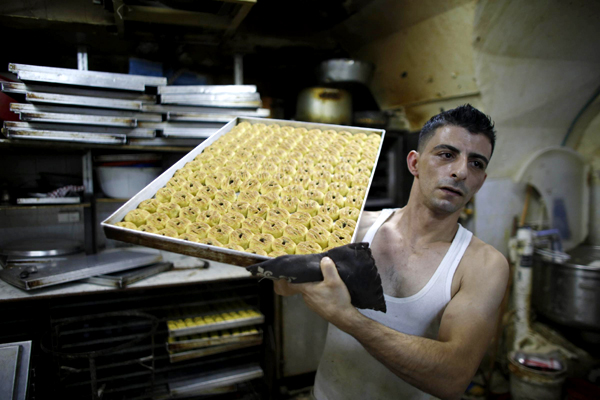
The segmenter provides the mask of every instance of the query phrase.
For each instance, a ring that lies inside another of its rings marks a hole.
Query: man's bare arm
[[[350,297],[332,261],[325,258],[321,265],[326,280],[316,284],[289,285],[301,292],[307,305],[324,318],[357,339],[366,349],[371,354],[399,377],[424,391],[441,398],[459,398],[468,385],[480,362],[494,332],[497,316],[508,278],[508,267],[506,261],[502,255],[494,250],[485,254],[487,259],[481,258],[481,265],[464,279],[458,292],[447,306],[442,318],[438,340],[434,340],[400,333],[362,315],[350,303]]]

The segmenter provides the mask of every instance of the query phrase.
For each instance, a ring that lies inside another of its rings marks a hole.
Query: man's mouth
[[[462,192],[456,189],[449,187],[443,187],[440,189],[446,192],[447,193],[451,193],[449,194],[461,196],[463,195]]]

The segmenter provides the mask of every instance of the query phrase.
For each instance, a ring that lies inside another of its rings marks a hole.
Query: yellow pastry
[[[187,181],[185,178],[181,177],[173,177],[166,183],[165,187],[169,188],[175,191],[177,191],[181,190]]]
[[[197,218],[197,222],[202,222],[206,223],[212,227],[213,227],[219,224],[221,219],[221,216],[219,212],[215,210],[210,210],[210,209],[200,213]]]
[[[323,228],[330,232],[332,231],[334,225],[334,221],[333,220],[330,216],[322,214],[318,214],[317,216],[311,218],[310,225],[311,228],[318,226]]]
[[[190,201],[193,197],[191,194],[183,190],[181,190],[174,193],[171,199],[171,203],[175,203],[181,207],[185,207],[189,206]]]
[[[266,220],[266,216],[270,208],[270,207],[265,204],[261,203],[257,203],[259,204],[251,204],[248,209],[248,217],[259,217]]]
[[[289,216],[288,223],[291,225],[295,224],[299,224],[304,226],[308,228],[310,225],[310,220],[312,216],[308,213],[307,212],[303,212],[299,210],[299,211],[294,213]]]
[[[287,254],[295,254],[296,245],[295,241],[285,236],[281,236],[283,237],[276,238],[273,243],[272,246],[273,251],[282,251]]]
[[[254,190],[248,190],[246,191],[241,191],[239,195],[238,196],[238,201],[249,203],[250,205],[256,203],[260,195],[258,191]]]
[[[204,185],[200,182],[191,180],[188,180],[183,186],[182,190],[186,191],[192,195],[196,195],[198,192],[198,190]]]
[[[294,185],[298,185],[305,189],[306,189],[311,182],[312,182],[311,175],[307,174],[299,174],[295,176],[294,175],[293,182]]]
[[[182,233],[184,234],[180,234],[178,238],[184,240],[194,242],[199,242],[200,238],[196,235],[193,233]]]
[[[272,245],[275,238],[270,234],[261,233],[253,236],[249,243],[249,248],[260,249],[268,253],[272,250]]]
[[[344,230],[352,234],[356,228],[357,223],[353,220],[348,218],[341,218],[334,223],[334,230]]]
[[[293,185],[287,186],[287,187],[283,189],[280,195],[296,197],[300,199],[300,198],[303,194],[305,190],[303,186],[295,184]]]
[[[199,207],[193,206],[189,206],[181,209],[180,213],[180,217],[188,219],[191,222],[196,222],[197,217],[200,212],[200,211]]]
[[[320,181],[324,181],[328,184],[332,182],[332,180],[333,174],[327,171],[318,171],[313,174],[312,177],[315,180]]]
[[[307,187],[308,190],[313,189],[315,189],[325,193],[329,190],[329,185],[326,180],[312,180]]]
[[[158,230],[164,229],[169,218],[167,214],[163,212],[156,212],[148,217],[147,220],[146,225],[152,226]]]
[[[226,225],[229,226],[234,229],[238,229],[241,228],[242,221],[246,218],[240,213],[232,211],[231,211],[223,215],[221,219],[221,223]]]
[[[225,248],[238,251],[244,251],[245,249],[243,247],[236,244],[230,243],[229,243],[224,246],[224,248]]]
[[[192,223],[189,220],[185,218],[180,217],[178,218],[173,218],[168,221],[167,222],[165,230],[166,229],[172,229],[176,231],[178,235],[186,232],[186,227]]]
[[[360,186],[354,186],[349,189],[347,195],[345,196],[354,196],[354,195],[363,197],[363,199],[366,195],[366,187]]]
[[[155,213],[157,208],[161,203],[159,200],[155,199],[148,199],[143,201],[138,205],[138,209],[141,209],[146,211],[150,213]]]
[[[314,200],[303,200],[299,202],[298,207],[298,212],[303,212],[309,214],[311,217],[317,215],[317,213],[319,209],[319,204]]]
[[[274,238],[278,238],[282,236],[283,236],[283,231],[286,225],[286,223],[282,221],[274,220],[270,220],[272,221],[267,221],[263,224],[262,229],[262,233],[269,234],[271,234]]]
[[[249,215],[242,223],[242,228],[245,228],[249,230],[254,234],[258,234],[262,232],[262,226],[265,222],[265,219],[261,218],[262,217],[251,216]]]
[[[325,215],[331,218],[333,220],[331,221],[336,221],[339,217],[339,212],[340,208],[335,204],[323,204],[325,205],[321,206],[318,212],[318,215]]]
[[[340,218],[347,218],[352,220],[357,221],[360,211],[359,209],[352,207],[345,207],[341,209],[340,210]]]
[[[211,202],[211,198],[203,194],[198,194],[192,198],[190,202],[190,206],[193,207],[197,207],[200,211],[204,211],[208,209]]]
[[[273,207],[268,211],[266,219],[268,221],[281,221],[287,224],[290,214],[286,209],[278,207]]]
[[[345,201],[344,197],[337,192],[333,191],[328,191],[325,195],[323,202],[324,205],[335,205],[339,207],[344,207],[345,205]]]
[[[123,221],[115,224],[117,226],[129,229],[138,230],[138,226],[135,224],[131,222],[127,222]],[[145,224],[140,226],[139,230],[142,230],[142,228],[148,226],[146,225]]]
[[[370,178],[364,175],[354,175],[354,177],[352,181],[352,187],[358,187],[362,186],[363,187],[367,187],[369,183]]]
[[[131,211],[127,213],[124,219],[125,222],[130,222],[134,224],[139,227],[140,226],[146,224],[146,220],[150,215],[149,211],[137,209]]]
[[[245,252],[258,255],[264,256],[268,256],[268,254],[265,250],[257,248],[249,248],[245,250]]]
[[[261,165],[260,168],[263,171],[269,172],[271,175],[276,174],[279,168],[279,164],[275,163],[274,162],[265,160]]]
[[[298,166],[298,161],[292,157],[292,153],[288,154],[288,158],[285,158],[282,162],[282,166],[291,166],[294,170],[295,171]]]
[[[328,245],[331,246],[335,247],[345,245],[350,243],[352,238],[352,234],[347,231],[339,229],[332,231],[328,241]]]
[[[292,240],[297,244],[306,240],[305,237],[308,230],[304,225],[298,224],[294,224],[292,225],[287,225],[284,229],[284,236]]]
[[[177,238],[178,238],[178,234],[174,229],[170,228],[166,228],[157,232],[157,234],[168,237]]]
[[[222,189],[216,193],[215,196],[215,200],[219,200],[221,199],[229,201],[231,203],[235,201],[236,201],[236,194],[234,190],[230,189]]]
[[[171,189],[167,188],[162,188],[158,190],[156,194],[156,198],[159,202],[164,203],[169,203],[174,192],[176,192]]]
[[[245,218],[247,215],[248,209],[250,204],[248,202],[242,201],[235,201],[237,202],[232,202],[230,209],[231,211],[239,213]]]
[[[152,233],[158,233],[159,229],[158,230],[155,226],[149,225],[146,224],[139,227],[139,230],[143,232]]]
[[[297,197],[295,197],[288,195],[285,195],[281,196],[278,202],[278,207],[284,209],[289,213],[293,213],[297,211],[299,200]]]
[[[211,227],[207,224],[203,222],[194,222],[196,223],[192,223],[186,227],[186,233],[191,233],[195,235],[200,239],[203,239],[207,237],[208,231],[209,231]]]
[[[271,192],[266,194],[259,196],[257,203],[262,203],[270,207],[276,207],[278,204],[279,200],[279,196],[276,192]]]
[[[223,215],[227,213],[231,206],[231,202],[228,201],[223,199],[216,199],[211,202],[209,206],[209,210],[213,210],[217,211],[220,215]]]
[[[193,177],[193,173],[201,169],[202,163],[202,162],[198,160],[194,160],[185,164],[185,168],[190,168],[188,169],[192,170],[192,175]]]
[[[302,198],[302,200],[312,200],[316,201],[319,205],[323,204],[324,197],[325,197],[324,193],[319,190],[315,189],[308,189],[304,194]]]
[[[250,191],[260,191],[261,185],[260,181],[257,180],[259,179],[253,178],[249,178],[249,179],[245,181],[241,184],[240,189],[241,192]]]
[[[264,161],[266,157],[264,154],[259,153],[255,153],[250,156],[251,161],[252,160],[255,161],[259,165]]]
[[[266,171],[258,171],[254,176],[261,184],[265,184],[264,183],[269,181],[272,180],[272,177],[270,173]]]
[[[207,238],[216,240],[224,245],[229,243],[229,237],[232,231],[233,233],[233,228],[223,224],[218,225],[214,226],[208,231]]]
[[[191,176],[190,180],[198,183],[204,185],[205,183],[205,179],[207,175],[207,174],[205,171],[201,170],[196,170],[198,171],[194,171],[193,175]]]
[[[289,254],[282,250],[275,250],[268,253],[268,255],[269,257],[276,258],[280,256],[288,255]]]
[[[285,187],[293,183],[293,175],[295,174],[290,174],[280,171],[273,176],[273,180],[278,183],[281,187]]]
[[[181,208],[178,204],[174,203],[163,203],[157,208],[157,212],[160,213],[165,213],[170,218],[175,218],[179,217],[179,215]]]
[[[278,194],[281,192],[282,188],[276,181],[272,180],[266,182],[261,186],[260,191],[261,194],[265,194],[274,193]]]
[[[349,163],[345,162],[341,162],[334,168],[334,172],[337,173],[345,173],[352,172],[353,170],[353,166]]]
[[[210,199],[214,199],[215,195],[218,191],[218,190],[215,186],[209,185],[203,185],[198,191],[197,195],[201,194],[206,196],[210,198]]]
[[[235,192],[239,191],[242,184],[242,180],[239,177],[231,175],[233,176],[228,177],[225,182],[223,188],[232,190]]]
[[[354,167],[354,171],[355,175],[363,175],[367,177],[367,179],[369,179],[371,175],[371,168],[370,168],[359,162],[355,168]]]
[[[239,228],[230,233],[229,242],[240,246],[244,249],[248,248],[250,240],[254,235],[252,231],[246,228]]]
[[[193,170],[190,168],[184,167],[174,172],[173,177],[181,177],[187,180],[193,175]]]
[[[200,239],[198,243],[214,246],[219,247],[223,247],[224,245],[218,241],[218,240],[206,237],[207,238],[201,239]]]
[[[342,182],[346,184],[349,188],[352,185],[353,175],[350,173],[345,172],[335,173],[332,179],[332,182]]]
[[[334,191],[338,193],[342,196],[346,196],[349,190],[348,185],[344,182],[333,182],[330,187],[330,191]]]
[[[219,172],[214,172],[209,174],[208,174],[205,179],[205,183],[206,185],[210,185],[215,187],[218,189],[222,188],[226,180],[226,177],[223,173]]]
[[[353,207],[359,209],[362,207],[363,200],[364,200],[362,196],[355,195],[351,195],[346,197],[345,204],[346,206]]]
[[[317,244],[317,243],[306,241],[297,244],[296,249],[296,254],[317,254],[322,252],[323,250],[320,245]]]
[[[322,249],[328,246],[328,242],[330,235],[329,231],[323,227],[319,226],[313,226],[306,234],[306,241],[310,242],[314,242],[321,246]]]

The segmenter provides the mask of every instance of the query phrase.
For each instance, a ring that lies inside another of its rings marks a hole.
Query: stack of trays
[[[240,266],[251,265],[261,260],[286,254],[319,253],[354,241],[360,220],[383,140],[383,130],[266,119],[236,118],[185,156],[102,223],[106,237]]]
[[[15,94],[26,103],[11,103],[11,111],[19,115],[21,122],[5,122],[3,132],[8,138],[24,140],[44,140],[102,144],[128,144],[142,146],[194,146],[218,130],[226,122],[237,116],[269,116],[269,110],[259,108],[261,103],[255,86],[242,85],[192,86],[182,86],[168,87],[166,78],[132,75],[18,64],[9,64],[9,70],[27,83],[2,82],[2,92]]]
[[[171,362],[177,362],[247,347],[258,345],[262,343],[262,331],[256,327],[264,322],[264,316],[259,312],[241,301],[228,302],[217,309],[211,309],[207,307],[201,307],[194,309],[179,310],[178,315],[174,315],[167,322],[169,337],[166,346],[169,353]]]

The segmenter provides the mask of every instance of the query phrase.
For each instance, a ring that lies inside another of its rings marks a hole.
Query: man
[[[500,305],[506,288],[509,272],[507,261],[497,250],[484,243],[458,224],[459,215],[463,207],[483,185],[495,141],[493,125],[488,117],[469,104],[435,116],[425,124],[420,134],[418,149],[409,153],[407,163],[414,180],[407,205],[402,209],[365,212],[358,228],[357,240],[370,242],[373,255],[381,278],[388,311],[358,310],[350,304],[350,296],[331,259],[325,257],[320,264],[325,280],[318,283],[291,284],[284,280],[275,281],[275,291],[283,296],[301,293],[308,307],[330,322],[325,349],[316,375],[314,394],[318,400],[353,399],[428,399],[432,396],[451,399],[460,398],[476,371],[494,333]]]

